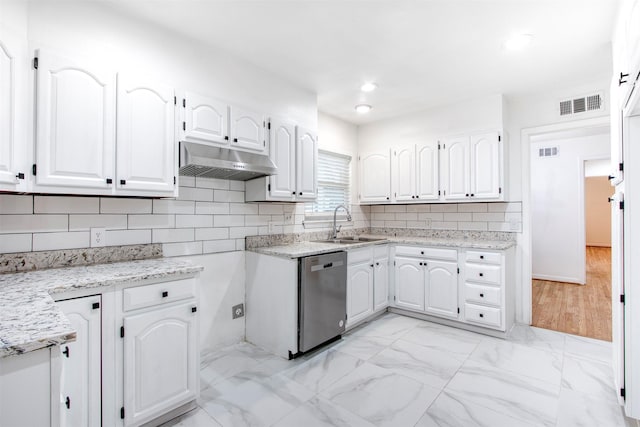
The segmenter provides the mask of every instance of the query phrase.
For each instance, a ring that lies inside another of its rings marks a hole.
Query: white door
[[[269,157],[275,164],[277,168],[277,173],[269,177],[270,191],[270,196],[276,198],[281,198],[287,200],[292,200],[296,192],[296,144],[295,125],[272,118],[268,126],[270,134],[269,141]]]
[[[0,42],[0,184],[8,184],[8,189],[12,189],[18,184],[17,155],[16,151],[18,148],[16,138],[15,120],[16,114],[17,67],[18,67],[16,54],[4,37]],[[25,174],[26,170],[21,172]]]
[[[75,193],[90,192],[82,189],[104,190],[96,192],[103,194],[109,194],[114,186],[106,181],[114,179],[115,115],[115,74],[100,67],[93,67],[54,55],[46,50],[42,49],[37,52],[38,63],[37,76],[36,162],[37,166],[36,185],[74,187],[78,189],[68,191]]]
[[[390,162],[389,151],[381,151],[383,152],[364,153],[359,156],[359,168],[360,172],[359,191],[359,201],[364,203],[367,202],[388,202],[390,199],[391,188],[390,175]]]
[[[424,311],[425,297],[425,278],[423,261],[419,259],[396,256],[395,261],[395,306],[416,310]]]
[[[227,103],[190,92],[186,92],[183,101],[184,116],[183,133],[183,140],[193,142],[207,142],[225,146],[229,146],[229,108]]]
[[[415,145],[410,147],[399,148],[393,150],[393,163],[392,174],[395,182],[394,197],[394,201],[408,201],[415,200],[416,196],[416,187],[415,189],[416,174]]]
[[[297,141],[296,146],[297,159],[296,164],[296,200],[314,200],[317,196],[317,158],[318,156],[317,139],[315,135],[309,131],[299,127],[296,127],[296,137]]]
[[[75,341],[64,344],[59,347],[61,366],[60,389],[60,427],[70,426],[101,426],[101,347],[101,295],[85,297],[55,302],[69,320],[77,335]]]
[[[426,260],[426,280],[425,311],[429,313],[437,316],[453,318],[458,318],[458,299],[457,295],[458,284],[457,263],[448,261]]]
[[[469,166],[469,137],[461,137],[443,141],[441,149],[441,179],[443,190],[443,198],[446,200],[460,200],[469,198],[469,179],[470,175]]]
[[[470,154],[472,165],[470,197],[477,199],[499,199],[502,193],[500,180],[501,174],[501,137],[496,131],[484,134],[476,135],[472,135],[470,139]]]
[[[119,192],[141,192],[146,195],[170,195],[174,192],[175,162],[175,123],[174,92],[173,88],[126,75],[118,74],[117,169],[117,188]]]
[[[194,364],[197,360],[198,340],[196,333],[196,313],[192,311],[193,303],[183,303],[124,318],[125,335],[124,340],[124,398],[125,418],[124,422],[126,426],[138,426],[156,417],[162,413],[177,407],[193,399],[196,395],[197,378],[199,367]]]
[[[388,306],[389,290],[389,260],[388,256],[383,258],[378,258],[374,260],[374,312],[385,308]]]
[[[416,150],[417,156],[416,185],[416,199],[423,200],[438,200],[440,196],[439,193],[439,168],[438,145],[436,140],[435,142],[418,145]]]
[[[231,148],[241,148],[263,153],[267,153],[266,141],[264,136],[266,123],[264,115],[259,113],[233,106],[229,106],[231,129]]]
[[[374,279],[374,273],[372,265],[368,261],[356,264],[349,265],[347,271],[347,326],[352,325],[366,318],[373,313],[373,305],[374,291],[373,287]]]
[[[625,295],[624,278],[624,212],[620,207],[620,202],[624,200],[624,193],[618,190],[615,194],[611,203],[612,215],[611,213],[612,225],[611,269],[612,317],[612,331],[613,363],[614,379],[617,389],[625,388],[625,306],[620,300],[620,295]]]

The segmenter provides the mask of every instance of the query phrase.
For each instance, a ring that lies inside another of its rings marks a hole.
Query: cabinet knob
[[[415,196],[412,195],[412,197],[411,195],[412,199],[415,199]]]
[[[297,193],[294,191],[293,190],[292,195],[295,195]]]
[[[237,143],[238,141],[237,137],[236,139],[235,137],[233,141]]]
[[[479,276],[482,277],[483,277],[483,273],[479,273]]]
[[[419,265],[421,266],[424,264],[421,262],[419,262]]]
[[[380,263],[378,262],[376,262],[376,265],[380,265]]]
[[[481,314],[480,312],[479,317],[483,318],[484,316],[482,312]]]
[[[471,192],[470,197],[474,197],[474,194],[472,193]]]
[[[21,172],[20,172],[18,173],[17,173],[15,177],[18,179],[25,179],[25,174]]]
[[[391,198],[387,197],[386,196],[386,200],[389,200]]]
[[[168,297],[168,291],[163,291],[162,293],[162,297],[164,298]]]
[[[303,194],[303,192],[299,192],[299,195],[302,196]]]
[[[106,183],[108,184],[112,184],[113,181],[112,178],[106,178]]]
[[[198,307],[194,306],[191,308],[191,312],[193,313],[197,312],[197,308]]]
[[[68,395],[65,400],[65,404],[68,410],[69,408],[70,410],[70,398]]]
[[[415,199],[419,199],[419,195],[414,196],[417,198]]]
[[[480,255],[480,259],[484,259],[484,255]]]
[[[374,267],[374,264],[371,264],[370,267]]]
[[[120,185],[124,185],[126,184],[126,180],[122,179],[120,181]]]
[[[224,138],[225,140],[229,140],[229,136],[225,136]]]
[[[629,75],[621,72],[620,75],[619,82],[619,86],[620,86],[625,83],[627,83],[626,77],[630,76]]]
[[[421,254],[424,255],[424,251],[421,251]]]
[[[484,297],[484,294],[482,293],[481,292],[479,296],[482,298]]]
[[[61,354],[64,354],[68,359],[70,356],[69,347],[67,346],[65,346],[65,350],[61,352],[63,353]]]

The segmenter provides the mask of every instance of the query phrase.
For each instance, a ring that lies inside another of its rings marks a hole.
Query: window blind
[[[351,157],[336,153],[319,150],[318,155],[317,177],[318,195],[316,201],[312,203],[307,203],[305,209],[306,214],[333,212],[337,205],[343,204],[348,207],[350,202],[350,167]]]

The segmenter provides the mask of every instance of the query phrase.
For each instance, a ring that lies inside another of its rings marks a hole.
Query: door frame
[[[532,324],[532,249],[531,210],[531,165],[530,161],[531,139],[535,136],[567,131],[610,126],[610,117],[607,115],[593,118],[521,129],[521,136],[522,193],[522,204],[523,226],[521,241],[522,255],[521,282],[521,289],[520,296],[516,295],[516,313],[520,313],[517,322]]]

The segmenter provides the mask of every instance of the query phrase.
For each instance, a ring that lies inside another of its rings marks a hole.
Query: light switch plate
[[[91,239],[91,247],[104,247],[106,244],[106,232],[105,228],[92,228],[90,229]]]
[[[232,319],[234,319],[239,318],[244,316],[244,306],[243,304],[239,304],[232,307]]]

